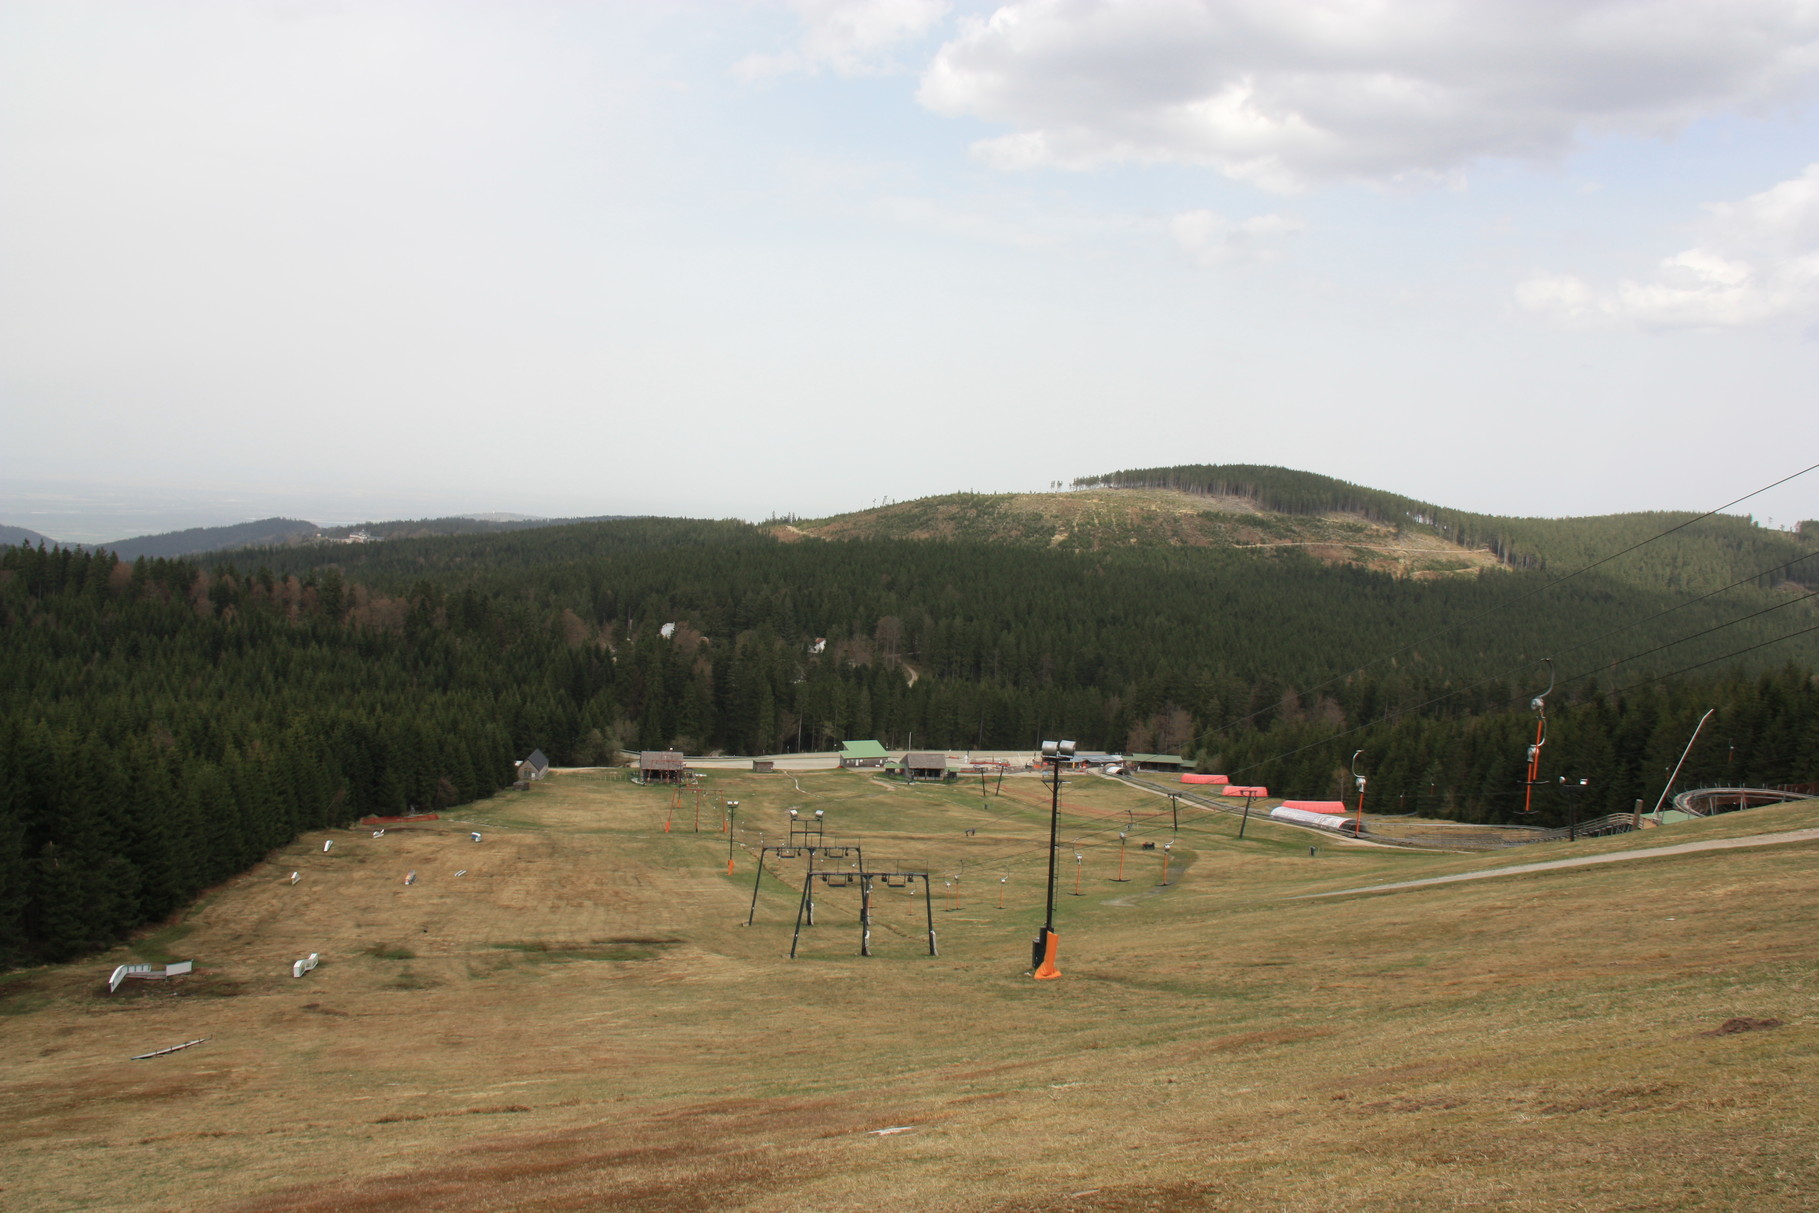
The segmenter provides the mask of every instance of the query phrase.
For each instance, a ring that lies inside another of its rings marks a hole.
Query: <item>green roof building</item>
[[[887,753],[882,744],[874,740],[849,740],[843,742],[839,755],[840,764],[843,768],[882,767],[887,759]]]

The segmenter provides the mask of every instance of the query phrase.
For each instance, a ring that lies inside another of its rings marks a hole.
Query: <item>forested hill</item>
[[[1723,546],[1725,519],[1708,519],[1578,577],[1543,567],[1425,578],[1331,557],[1332,541],[1054,543],[1053,537],[980,541],[966,530],[998,526],[985,511],[954,511],[947,539],[857,536],[836,543],[738,522],[642,519],[366,543],[249,549],[205,563],[20,546],[0,550],[0,962],[75,954],[161,914],[305,828],[489,794],[533,746],[562,764],[610,761],[622,747],[758,753],[829,748],[850,737],[949,749],[1025,747],[1059,735],[1089,748],[1174,751],[1293,796],[1329,796],[1352,748],[1371,750],[1373,797],[1469,819],[1504,820],[1517,804],[1533,697],[1554,658],[1559,755],[1592,781],[1586,813],[1626,806],[1659,778],[1660,759],[1708,705],[1727,744],[1724,779],[1783,782],[1819,776],[1819,598],[1772,569],[1743,572],[1730,588],[1690,593],[1635,565]],[[1723,576],[1695,561],[1689,580]]]
[[[35,544],[51,544],[55,542],[37,532],[24,528],[7,525],[0,525],[0,545]]]
[[[264,546],[293,542],[313,536],[317,529],[313,523],[279,516],[227,526],[201,527],[137,537],[100,545],[111,550],[122,559],[131,560],[141,557],[181,557],[221,550],[259,545]]]
[[[613,521],[619,516],[603,516],[585,519],[483,518],[451,517],[370,522],[354,525],[319,528],[312,522],[278,517],[224,526],[202,527],[130,538],[98,545],[129,561],[142,557],[190,557],[254,547],[305,544],[320,541],[349,541],[356,536],[365,539],[420,538],[429,536],[494,534],[585,521]],[[20,538],[5,538],[6,542],[36,542],[43,538],[26,533]]]

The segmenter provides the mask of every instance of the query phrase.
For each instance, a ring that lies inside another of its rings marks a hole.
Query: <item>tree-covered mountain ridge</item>
[[[1819,523],[1804,523],[1792,532],[1763,527],[1747,516],[1676,511],[1640,511],[1589,517],[1507,517],[1459,510],[1309,472],[1263,465],[1183,465],[1114,472],[1075,480],[1071,490],[1040,493],[959,493],[900,502],[815,520],[772,521],[765,529],[784,541],[878,539],[947,540],[1075,550],[1218,547],[1264,552],[1296,548],[1322,563],[1350,565],[1415,579],[1469,577],[1512,568],[1541,569],[1561,576],[1698,520],[1658,540],[1610,572],[1633,584],[1673,591],[1708,591],[1757,575],[1764,589],[1780,585],[1819,586]]]

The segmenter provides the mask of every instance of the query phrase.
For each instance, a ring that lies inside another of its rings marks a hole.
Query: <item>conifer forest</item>
[[[483,798],[510,782],[513,761],[540,746],[557,765],[610,765],[625,748],[752,754],[833,749],[848,737],[953,751],[1023,749],[1062,736],[1091,749],[1171,752],[1282,796],[1335,798],[1349,790],[1348,759],[1363,749],[1374,811],[1502,823],[1518,819],[1535,719],[1528,702],[1551,682],[1546,775],[1588,780],[1576,810],[1584,818],[1655,800],[1700,715],[1717,708],[1678,785],[1773,785],[1819,779],[1819,563],[1805,539],[1719,515],[1581,574],[1583,567],[1679,524],[1679,516],[1636,515],[1604,520],[1485,520],[1274,468],[1122,472],[1102,481],[1249,494],[1284,512],[1349,509],[1505,551],[1506,568],[1470,577],[1412,581],[1297,552],[1139,545],[1087,550],[887,538],[784,541],[771,526],[674,519],[632,519],[344,545],[248,549],[201,559],[117,559],[111,552],[20,546],[0,553],[0,965],[72,958],[161,918],[305,830]],[[1531,824],[1563,821],[1568,805],[1542,788]]]

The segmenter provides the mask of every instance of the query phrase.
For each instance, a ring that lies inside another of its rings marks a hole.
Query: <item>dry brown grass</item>
[[[883,893],[871,959],[857,957],[856,892],[828,892],[798,961],[786,960],[795,893],[767,880],[753,928],[743,927],[754,868],[743,850],[730,881],[716,812],[693,834],[692,795],[664,833],[670,793],[576,774],[374,840],[366,830],[308,837],[211,897],[147,946],[198,960],[195,978],[102,991],[112,957],[0,979],[0,1204],[9,1209],[869,1209],[1016,1210],[1805,1209],[1816,1203],[1812,845],[1710,852],[1309,902],[1298,894],[1505,865],[1511,860],[1329,847],[1308,858],[1306,835],[1254,820],[1239,843],[1234,819],[1184,815],[1168,888],[1139,840],[1169,837],[1155,799],[1091,779],[1069,786],[1063,845],[1080,844],[1085,896],[1072,897],[1073,851],[1061,862],[1062,981],[1037,984],[1022,975],[1041,908],[1047,792],[1030,779],[981,804],[976,786],[902,789],[850,772],[790,777],[712,774],[713,794],[740,799],[748,840],[781,831],[786,807],[827,808],[831,833],[865,842],[868,859],[963,873],[958,901],[936,901],[942,956],[924,955],[919,900]],[[1819,823],[1819,806],[1764,809],[1651,833],[1648,843]],[[1113,884],[1116,829],[1136,815],[1124,885]],[[201,1036],[206,1044],[149,1062],[128,1056]],[[288,963],[313,950],[322,968],[292,980]],[[1624,848],[1603,840],[1526,859]]]

